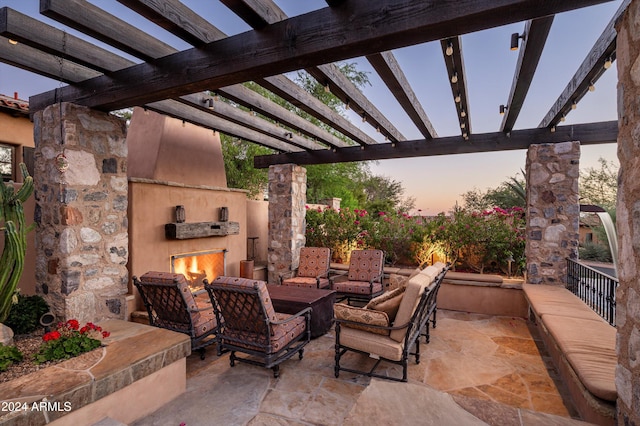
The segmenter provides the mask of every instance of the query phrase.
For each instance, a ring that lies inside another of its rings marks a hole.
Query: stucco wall
[[[258,237],[255,244],[255,260],[256,264],[266,263],[267,255],[268,225],[268,209],[269,205],[268,201],[247,200],[247,237]],[[248,255],[251,255],[252,249],[248,246]],[[250,240],[247,244],[251,244]]]

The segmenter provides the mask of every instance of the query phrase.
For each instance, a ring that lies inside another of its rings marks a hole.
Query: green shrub
[[[45,313],[49,311],[48,305],[42,297],[37,295],[29,296],[24,296],[19,294],[17,303],[12,306],[9,315],[4,323],[13,330],[15,334],[27,334],[32,332],[40,326],[39,321],[40,317]]]
[[[579,258],[582,260],[589,260],[601,262],[612,262],[612,258],[611,253],[608,246],[600,244],[586,243],[579,248]]]
[[[23,358],[23,354],[14,346],[6,346],[0,343],[0,372],[6,371],[14,362],[20,362]]]

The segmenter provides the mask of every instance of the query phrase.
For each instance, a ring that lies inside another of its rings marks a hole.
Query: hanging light
[[[590,82],[588,89],[590,92],[594,92],[595,90],[595,86],[593,82]]]
[[[461,129],[465,129],[466,125],[463,121],[461,124],[460,122],[460,127]]]
[[[326,93],[330,93],[330,87],[328,81],[326,84],[325,82],[324,88],[324,92]]]
[[[210,110],[214,110],[214,100],[213,98],[209,98],[208,101],[208,109]]]
[[[463,108],[460,112],[460,116],[464,118],[467,115],[465,110]]]
[[[18,41],[13,39],[8,39],[8,42],[13,45],[17,45],[18,43]]]
[[[564,114],[562,115],[561,116],[560,121],[563,122],[565,122],[566,118]]]
[[[577,108],[577,102],[578,101],[574,100],[571,105],[571,109],[574,110]]]
[[[447,45],[445,51],[446,56],[451,56],[453,53],[453,45],[452,41],[449,40],[447,43]]]
[[[345,110],[349,110],[350,108],[350,101],[348,98],[345,103]]]
[[[379,133],[380,133],[380,128],[378,125],[376,128],[376,132]]]
[[[511,37],[510,50],[514,51],[518,50],[519,46],[519,39],[523,39],[524,41],[524,33],[521,35],[517,33],[512,33]]]
[[[367,118],[366,113],[363,113],[362,120],[363,123],[366,123],[367,122]]]
[[[613,58],[609,57],[605,60],[604,65],[604,69],[609,69],[611,67],[612,63],[612,59]]]
[[[460,103],[461,101],[461,95],[459,91],[456,96],[454,98],[455,103]]]
[[[458,76],[457,72],[453,71],[455,72],[451,75],[451,84],[452,82],[454,84],[458,82]]]
[[[551,133],[555,133],[556,129],[556,126],[552,126],[550,129]]]

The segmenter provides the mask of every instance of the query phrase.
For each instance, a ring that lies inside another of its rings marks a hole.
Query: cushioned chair
[[[208,297],[200,297],[197,303],[183,274],[150,271],[138,278],[133,276],[133,281],[140,294],[149,316],[149,324],[153,326],[187,334],[191,339],[191,351],[200,350],[201,359],[205,359],[205,347],[216,342],[219,329],[214,310]]]
[[[384,252],[381,250],[353,250],[351,254],[347,276],[332,277],[331,288],[337,292],[336,300],[341,301],[346,299],[349,305],[352,300],[366,303],[373,298],[382,294],[384,290],[382,282],[384,258]]]
[[[299,265],[296,271],[292,271],[294,276],[287,278],[283,276],[280,277],[282,285],[310,288],[327,288],[330,286],[329,279],[330,257],[330,249],[322,247],[304,247],[300,249],[300,256]]]
[[[274,377],[279,377],[279,364],[293,356],[297,351],[302,360],[304,347],[310,340],[310,318],[311,308],[307,308],[293,315],[278,313],[274,311],[265,281],[220,276],[210,283],[205,280],[205,287],[214,305],[216,317],[224,320],[224,326],[219,335],[221,349],[231,351],[230,364],[234,366],[236,360],[273,369]],[[236,352],[246,353],[251,357],[237,357]]]
[[[372,300],[366,307],[362,308],[337,303],[334,308],[336,318],[335,337],[336,335],[334,373],[338,378],[340,370],[368,376],[406,382],[409,356],[414,354],[416,364],[420,363],[420,347],[419,338],[429,319],[430,313],[429,307],[432,306],[436,288],[443,279],[448,267],[429,267],[410,279],[405,288],[401,287]],[[342,356],[349,351],[364,354],[377,360],[368,371],[355,368],[348,368],[340,364]],[[402,377],[397,377],[377,373],[376,370],[382,361],[402,366]],[[415,352],[409,351],[415,347]]]

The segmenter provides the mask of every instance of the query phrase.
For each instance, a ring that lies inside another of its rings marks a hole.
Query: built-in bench
[[[579,298],[563,287],[546,285],[523,284],[523,289],[530,308],[530,318],[537,326],[544,342],[564,382],[567,386],[577,410],[584,420],[601,425],[615,425],[617,391],[615,385],[615,370],[617,365],[616,342],[616,329],[600,317]]]

